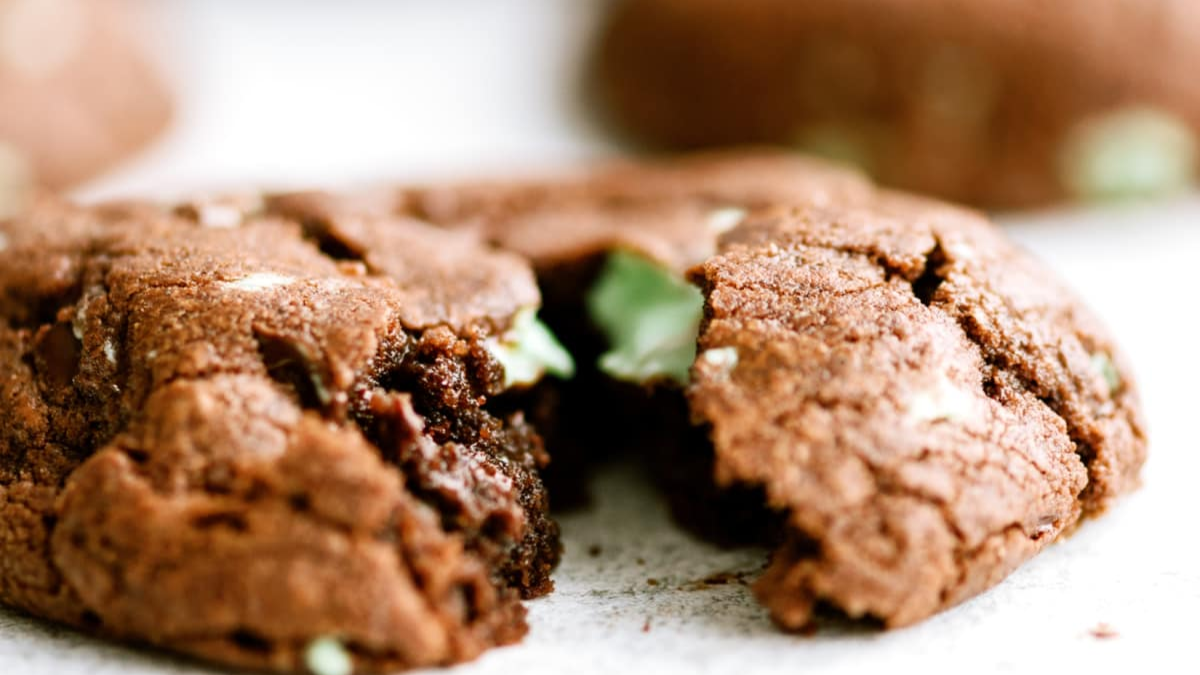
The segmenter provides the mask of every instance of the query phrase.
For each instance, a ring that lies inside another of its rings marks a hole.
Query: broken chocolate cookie
[[[366,672],[469,660],[488,647],[517,640],[526,630],[520,598],[546,594],[561,549],[538,470],[548,459],[540,439],[519,413],[497,414],[490,404],[512,381],[506,367],[519,354],[521,379],[536,380],[546,368],[566,375],[573,365],[533,315],[540,298],[528,265],[513,255],[488,250],[469,232],[452,232],[400,217],[333,217],[301,223],[248,202],[188,203],[172,211],[139,203],[85,209],[47,200],[16,220],[0,224],[0,408],[0,601],[25,611],[114,638],[147,643],[232,665],[292,672],[335,660]]]
[[[558,392],[629,421],[609,441],[650,458],[681,522],[724,542],[755,540],[778,549],[754,590],[782,627],[802,629],[820,606],[895,626],[912,623],[994,585],[1025,560],[1136,486],[1147,449],[1136,388],[1117,346],[1073,293],[978,214],[873,188],[854,175],[770,155],[728,153],[593,173],[573,192],[532,184],[485,192],[476,186],[407,192],[407,208],[452,226],[480,229],[500,245],[529,256],[547,293],[547,319],[576,355],[581,375]],[[604,438],[583,412],[561,434],[584,429],[588,439]]]
[[[658,162],[613,161],[588,170],[526,179],[383,189],[360,195],[297,193],[270,198],[270,208],[306,222],[322,222],[330,213],[407,214],[453,229],[476,232],[501,247],[524,256],[534,266],[545,303],[540,315],[570,349],[580,369],[571,380],[549,378],[510,403],[525,412],[553,450],[554,460],[544,473],[556,508],[585,503],[588,468],[626,447],[673,447],[681,442],[688,414],[676,397],[663,395],[634,378],[656,356],[673,356],[661,347],[671,336],[621,321],[637,332],[623,349],[612,349],[612,331],[625,329],[596,320],[591,311],[624,306],[624,300],[591,291],[599,274],[608,267],[618,297],[622,286],[635,296],[658,288],[664,292],[660,302],[640,313],[642,318],[682,337],[671,369],[677,378],[686,371],[701,313],[700,296],[684,284],[684,270],[714,254],[719,235],[737,225],[748,209],[776,204],[857,203],[873,194],[869,182],[859,174],[783,152],[743,149],[702,153]],[[604,354],[611,371],[624,368],[629,376],[615,379],[593,366]],[[659,318],[663,311],[682,317],[682,333]],[[606,262],[612,250],[632,254],[614,264]],[[645,272],[638,281],[622,277],[621,271]],[[685,305],[673,309],[673,298]]]
[[[644,164],[620,163],[550,180],[405,188],[352,197],[314,193],[191,202],[168,210],[144,203],[83,208],[42,201],[20,220],[0,224],[0,598],[4,603],[84,629],[248,667],[339,672],[455,663],[519,638],[525,630],[519,599],[547,593],[559,548],[544,481],[557,501],[583,494],[580,480],[597,459],[618,449],[646,458],[683,524],[718,540],[771,546],[775,553],[753,590],[783,628],[803,629],[823,607],[892,627],[910,624],[980,592],[1136,486],[1146,447],[1136,388],[1124,359],[1097,319],[1051,274],[976,213],[876,189],[858,174],[775,153],[739,152]]]

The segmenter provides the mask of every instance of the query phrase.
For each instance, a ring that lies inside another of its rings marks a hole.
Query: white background
[[[918,670],[939,673],[1136,671],[1200,673],[1200,545],[1197,541],[1200,399],[1200,281],[1200,199],[1189,197],[1166,204],[1101,211],[1067,211],[1003,219],[1010,232],[1068,279],[1107,321],[1133,358],[1153,435],[1144,488],[1071,539],[1048,550],[991,592],[915,627],[881,634],[836,625],[808,638],[778,634],[739,584],[694,591],[689,583],[715,572],[758,569],[762,551],[720,552],[673,529],[658,501],[634,470],[619,468],[602,475],[596,509],[564,519],[567,558],[557,574],[558,592],[530,604],[531,633],[522,645],[494,651],[455,673],[869,672]],[[168,138],[131,164],[82,190],[81,197],[176,194],[224,187],[330,185],[557,164],[616,151],[581,111],[577,77],[601,1],[593,0],[464,0],[310,3],[274,1],[196,0],[161,6],[160,42],[175,55],[171,69],[182,82],[180,115]],[[103,643],[0,610],[0,674],[210,672],[196,664]],[[1103,623],[1117,635],[1103,640],[1091,634]]]

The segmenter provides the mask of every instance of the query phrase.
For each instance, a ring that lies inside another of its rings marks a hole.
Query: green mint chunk
[[[696,352],[696,341],[703,312],[704,301],[700,291],[669,270],[635,254],[619,251],[611,253],[587,296],[586,303],[591,320],[607,337],[610,349],[600,356],[598,364],[601,371],[619,380],[644,383],[665,377],[686,385]]]
[[[512,326],[503,336],[489,340],[486,345],[505,370],[505,388],[535,384],[546,372],[567,380],[574,375],[575,369],[573,358],[548,327],[536,317],[536,308],[524,308],[515,315]]]
[[[1130,108],[1116,111],[1084,123],[1068,140],[1064,148],[1062,160],[1062,179],[1066,187],[1079,198],[1096,201],[1113,201],[1149,198],[1178,192],[1188,187],[1196,179],[1198,158],[1197,139],[1191,128],[1180,119],[1166,112],[1150,108]]]
[[[1097,352],[1091,355],[1091,365],[1094,371],[1101,375],[1104,379],[1108,387],[1110,394],[1115,394],[1120,390],[1122,382],[1120,374],[1108,353],[1101,352]]]

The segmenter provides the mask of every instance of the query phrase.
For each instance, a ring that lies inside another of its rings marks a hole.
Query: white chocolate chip
[[[1114,394],[1121,388],[1121,376],[1110,356],[1103,352],[1097,352],[1091,355],[1090,363],[1093,370],[1102,377],[1107,385],[1110,394]]]
[[[20,76],[31,79],[47,78],[75,57],[85,39],[86,21],[95,18],[86,3],[73,2],[69,0],[9,0],[0,5],[0,67],[13,70]]]
[[[106,358],[113,366],[117,365],[117,356],[115,344],[110,340],[104,340],[103,349]]]
[[[707,224],[709,231],[715,234],[722,234],[731,230],[739,224],[746,215],[746,210],[738,207],[726,207],[713,210],[708,215],[707,220]]]
[[[259,292],[282,286],[289,285],[295,281],[292,277],[270,272],[261,272],[252,274],[233,281],[223,283],[224,288],[247,292]]]
[[[726,347],[707,349],[699,356],[705,363],[726,373],[730,373],[736,368],[739,361],[739,356],[736,347]]]
[[[222,229],[229,229],[239,227],[243,222],[243,214],[238,208],[225,204],[206,204],[197,207],[197,220],[202,227]]]
[[[82,341],[83,339],[87,316],[87,302],[82,300],[78,304],[72,322],[72,327],[73,333],[76,339]]]
[[[331,637],[321,637],[310,642],[304,653],[305,666],[314,675],[350,675],[353,671],[353,661],[349,653],[338,639]]]
[[[970,393],[955,385],[947,379],[941,378],[934,388],[919,392],[912,397],[908,403],[907,416],[911,422],[936,422],[940,421],[959,422],[969,420],[974,416],[976,403],[974,398]]]

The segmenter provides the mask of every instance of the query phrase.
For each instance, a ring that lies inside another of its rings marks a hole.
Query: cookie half
[[[1115,346],[1090,313],[1054,277],[979,216],[893,194],[881,194],[875,203],[863,209],[784,209],[757,214],[722,239],[721,253],[690,272],[707,299],[698,355],[686,393],[694,419],[710,429],[717,484],[762,486],[768,509],[785,517],[780,547],[753,591],[784,628],[804,628],[822,603],[854,617],[871,617],[891,627],[909,624],[981,592],[1136,484],[1145,455],[1145,440],[1135,388]]]
[[[490,399],[504,395],[515,369],[537,378],[545,368],[569,369],[551,343],[545,359],[520,340],[535,329],[539,294],[527,265],[514,255],[489,251],[469,232],[449,232],[410,219],[341,217],[303,224],[268,211],[253,200],[189,203],[172,210],[137,203],[88,209],[42,202],[20,219],[0,225],[0,402],[0,600],[25,611],[116,638],[148,643],[233,665],[285,671],[318,670],[331,662],[365,671],[454,663],[520,638],[526,630],[519,598],[546,594],[560,548],[537,468],[548,460],[540,439],[519,414],[493,414]]]

